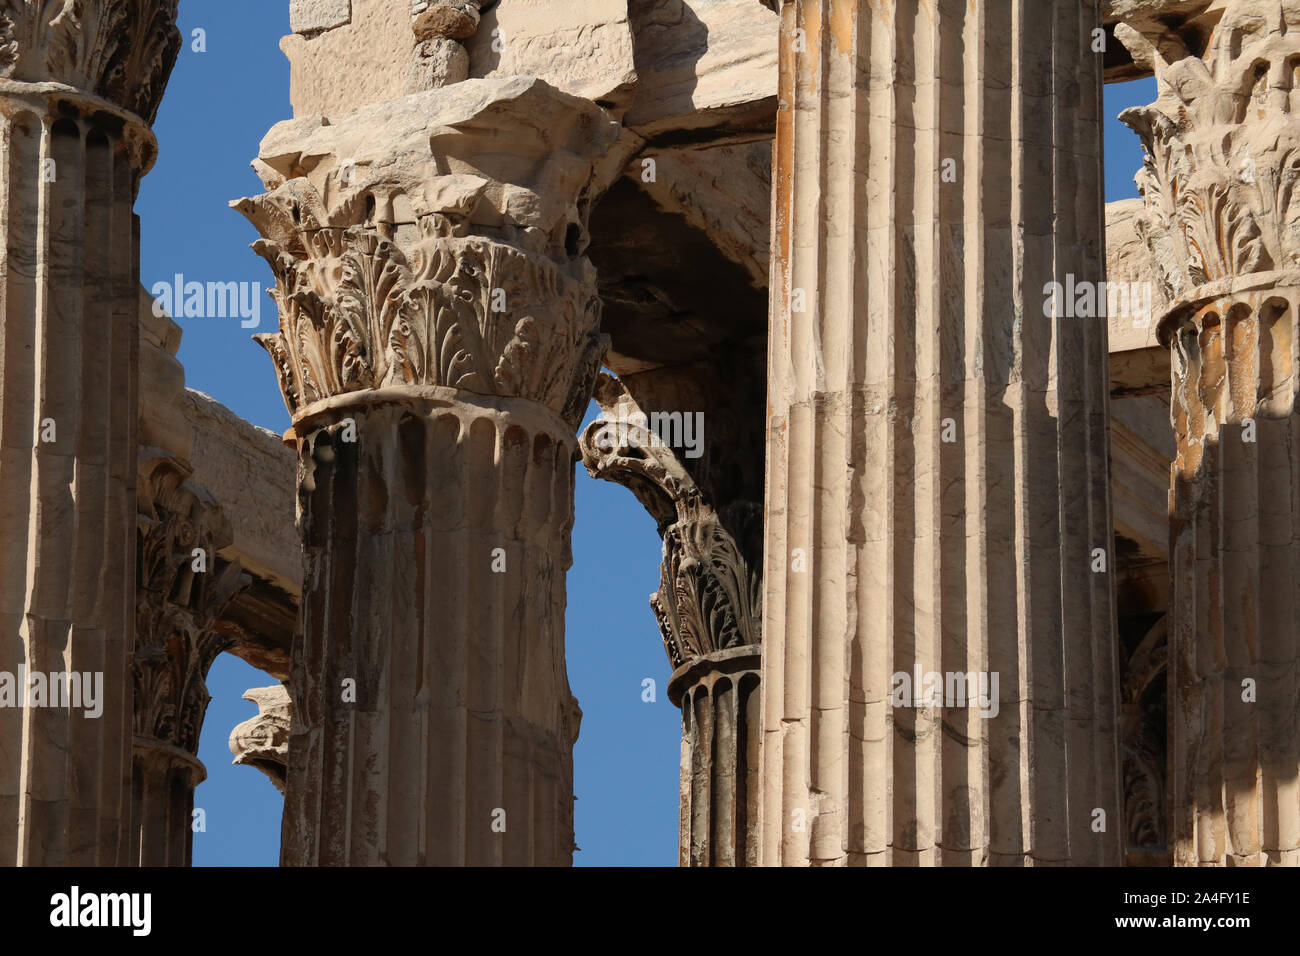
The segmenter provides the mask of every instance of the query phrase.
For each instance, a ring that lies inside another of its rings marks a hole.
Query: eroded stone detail
[[[481,0],[414,0],[412,8],[413,19],[412,24],[416,39],[416,81],[422,89],[438,88],[465,80],[470,74],[470,55],[463,43],[473,36],[479,25]]]
[[[218,554],[232,539],[229,523],[210,493],[190,481],[190,467],[158,449],[142,449],[138,479],[136,625],[131,671],[134,692],[131,861],[145,866],[189,866],[192,852],[191,813],[195,789],[207,774],[197,757],[200,733],[210,696],[206,686],[207,673],[217,655],[237,642],[239,636],[219,619],[233,596],[250,581],[236,562],[226,562]]]
[[[172,458],[143,460],[139,479],[138,554],[136,640],[133,669],[135,704],[133,724],[135,735],[161,740],[197,755],[199,736],[209,697],[205,682],[207,673],[216,656],[235,642],[235,636],[221,628],[220,615],[230,600],[247,581],[237,562],[227,564],[218,554],[231,540],[229,523],[208,491],[188,482],[189,469]]]
[[[626,485],[656,521],[663,540],[660,588],[650,599],[673,671],[669,686],[669,698],[683,710],[679,859],[682,865],[751,865],[757,862],[757,765],[761,603],[762,509],[756,503],[732,501],[719,513],[675,452],[648,425],[648,418],[620,381],[602,372],[594,395],[604,414],[587,427],[580,439],[583,461],[592,476]]]
[[[231,732],[229,746],[236,764],[251,766],[264,773],[282,795],[285,791],[288,760],[292,701],[287,686],[276,684],[268,687],[249,689],[242,697],[258,705],[258,714],[236,726]]]
[[[287,406],[295,417],[316,401],[361,390],[393,386],[431,385],[533,400],[578,425],[603,350],[594,269],[580,254],[585,244],[586,192],[591,188],[592,163],[571,152],[554,151],[561,143],[597,155],[612,145],[613,127],[600,121],[600,112],[533,79],[465,83],[460,100],[438,90],[396,101],[387,122],[396,136],[393,161],[362,145],[367,116],[311,131],[331,158],[308,171],[270,155],[261,162],[270,192],[235,204],[266,237],[253,246],[274,269],[282,330],[257,337],[274,359]],[[542,160],[535,165],[511,155],[499,156],[501,181],[485,169],[464,172],[466,149],[490,129],[525,122],[527,129],[512,131],[516,149]],[[431,140],[425,131],[459,119],[469,128],[459,144],[454,129]],[[553,130],[539,126],[537,110],[557,119]],[[526,121],[514,110],[534,110]],[[561,190],[560,196],[541,193],[547,187]]]
[[[419,39],[424,40],[434,37],[444,37],[454,40],[463,40],[472,36],[477,29],[480,21],[481,0],[412,0],[413,31]]]
[[[290,0],[289,8],[290,28],[294,33],[310,35],[344,25],[351,21],[351,0]]]
[[[91,670],[102,676],[103,692],[94,720],[80,707],[53,707],[25,713],[0,707],[0,737],[7,742],[0,764],[0,860],[17,865],[122,865],[141,861],[140,805],[133,802],[132,700],[136,611],[136,488],[139,368],[138,228],[132,199],[157,150],[149,125],[180,45],[175,0],[0,0],[0,382],[0,665]],[[178,747],[174,752],[133,766],[168,788],[192,779],[192,757]],[[188,843],[172,843],[146,858],[159,864],[185,861]],[[146,428],[167,428],[166,416],[147,417]],[[173,756],[188,766],[167,782]]]
[[[1167,659],[1167,618],[1162,618],[1147,634],[1125,661],[1121,714],[1121,743],[1123,760],[1124,815],[1127,864],[1134,865],[1167,862],[1167,711],[1165,704]]]
[[[756,542],[761,556],[761,508],[753,503],[735,502],[720,517],[671,447],[641,424],[649,420],[618,380],[602,372],[594,395],[605,415],[588,426],[580,440],[584,462],[591,475],[627,486],[657,521],[663,540],[662,584],[650,601],[664,637],[666,651],[674,670],[713,652],[760,643],[761,578],[752,548]],[[749,548],[749,552],[737,541],[736,532]]]
[[[1122,23],[1116,31],[1138,60],[1151,65],[1159,81],[1160,97],[1151,106],[1128,109],[1121,116],[1142,138],[1148,156],[1137,181],[1147,204],[1138,227],[1150,250],[1155,273],[1168,300],[1179,302],[1208,284],[1266,271],[1300,268],[1300,196],[1295,188],[1300,172],[1300,127],[1292,114],[1300,112],[1300,91],[1292,64],[1299,48],[1293,30],[1300,22],[1300,9],[1286,10],[1274,0],[1216,4],[1224,11],[1203,58],[1191,54],[1175,31],[1143,34]]]
[[[100,96],[152,123],[182,42],[176,26],[177,0],[0,0],[0,78],[29,82],[57,82]]]
[[[273,358],[291,414],[323,399],[359,390],[398,385],[441,385],[484,394],[529,398],[559,413],[570,412],[591,378],[599,311],[594,282],[570,279],[550,260],[481,238],[453,238],[439,233],[437,216],[420,220],[421,238],[406,252],[377,232],[354,227],[341,233],[322,229],[306,237],[314,256],[300,261],[274,243],[262,241],[255,246],[276,272],[275,298],[281,311],[283,332],[256,336]],[[508,303],[525,301],[530,307],[511,313]]]
[[[1114,586],[1087,558],[1111,557],[1105,325],[1045,307],[1040,289],[1069,275],[1102,278],[1101,62],[1090,42],[1101,15],[1093,2],[888,4],[785,0],[782,10],[780,90],[773,164],[773,252],[769,324],[763,627],[762,862],[767,865],[1117,865],[1123,851]],[[913,696],[925,673],[1001,676],[997,713],[948,694],[937,706]],[[963,170],[940,184],[935,159],[947,155]],[[1018,135],[1032,113],[1035,136]],[[1113,823],[1099,833],[1098,810]]]

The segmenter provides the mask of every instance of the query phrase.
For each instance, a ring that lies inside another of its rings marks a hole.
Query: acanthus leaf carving
[[[643,424],[647,417],[617,379],[600,372],[594,396],[604,413],[581,434],[579,444],[590,475],[626,485],[654,517],[663,538],[660,588],[649,598],[673,669],[719,651],[761,643],[761,566],[746,554],[752,538],[761,541],[762,508],[750,502],[732,502],[719,514],[671,448]]]
[[[1146,207],[1136,225],[1150,252],[1156,278],[1169,302],[1192,299],[1200,286],[1262,272],[1300,267],[1300,208],[1294,186],[1300,174],[1300,90],[1295,66],[1300,54],[1300,23],[1277,2],[1237,4],[1226,9],[1211,32],[1206,50],[1198,58],[1173,29],[1146,21],[1138,26],[1120,24],[1115,32],[1139,61],[1152,65],[1161,92],[1155,104],[1127,109],[1120,117],[1141,137],[1146,155],[1137,179]]]
[[[207,491],[189,481],[190,468],[170,457],[144,450],[138,479],[136,643],[132,667],[134,690],[133,732],[140,736],[160,740],[197,754],[199,734],[208,702],[206,675],[217,655],[235,643],[237,637],[219,619],[232,597],[250,581],[237,562],[225,562],[217,554],[232,539],[229,523]],[[195,570],[196,550],[200,552],[204,570]]]
[[[274,271],[280,330],[258,338],[274,361],[287,406],[294,417],[321,400],[366,390],[410,386],[434,386],[541,403],[577,430],[604,347],[594,266],[582,255],[591,200],[606,188],[618,164],[604,161],[619,142],[619,124],[598,105],[567,95],[534,76],[477,80],[463,90],[433,89],[399,98],[335,121],[320,117],[283,123],[266,137],[256,166],[268,192],[231,204],[254,224],[262,238],[253,246]]]
[[[397,385],[437,385],[488,395],[530,399],[565,417],[576,427],[574,394],[581,392],[581,406],[590,390],[593,348],[604,354],[599,335],[599,303],[590,267],[583,261],[576,277],[547,258],[485,237],[448,237],[433,215],[420,220],[418,238],[405,250],[372,226],[321,227],[288,244],[267,237],[253,245],[273,269],[277,282],[272,292],[281,316],[281,331],[255,337],[272,357],[288,409],[294,416],[316,401],[341,394]],[[284,218],[249,216],[271,227]]]
[[[0,78],[32,82],[58,82],[100,96],[152,123],[182,42],[177,26],[177,0],[0,0]]]

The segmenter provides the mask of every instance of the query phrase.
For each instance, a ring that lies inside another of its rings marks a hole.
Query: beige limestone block
[[[354,111],[367,104],[389,99],[410,92],[417,40],[411,28],[412,10],[409,0],[352,0],[351,19],[345,24],[310,37],[292,34],[282,38],[280,46],[290,63],[290,98],[295,116],[314,114],[341,115]]]
[[[413,92],[421,90],[441,88],[467,79],[469,74],[469,57],[464,47],[454,40],[441,36],[433,36],[421,42],[418,47],[413,76],[408,88]]]
[[[755,288],[766,288],[770,259],[771,143],[761,141],[701,149],[651,150],[657,169],[653,182],[642,182],[640,164],[633,162],[628,175],[653,198],[660,210],[681,215],[686,223],[704,232],[722,254],[744,268]]]
[[[156,315],[152,298],[142,286],[140,292],[140,354],[139,441],[141,446],[166,449],[182,459],[188,459],[191,449],[190,428],[177,401],[184,389],[185,376],[184,369],[176,357],[181,340],[181,329],[166,314]]]
[[[294,596],[300,592],[302,576],[300,543],[295,527],[295,492],[296,456],[276,434],[246,422],[207,395],[188,388],[176,400],[188,427],[195,482],[215,491],[231,524],[232,538],[227,548],[231,557],[237,557],[244,569]]]
[[[472,77],[500,77],[523,74],[536,76],[566,92],[617,107],[626,105],[632,85],[637,82],[636,53],[626,0],[586,0],[582,3],[554,3],[547,0],[505,0],[484,13],[481,24],[469,44]]]
[[[334,28],[349,22],[351,17],[351,0],[289,0],[289,9],[290,29],[297,34],[309,34]]]
[[[779,17],[755,0],[629,0],[628,6],[635,38],[637,82],[634,101],[625,118],[628,126],[645,138],[672,131],[731,123],[770,126],[775,110],[779,70],[777,61]]]

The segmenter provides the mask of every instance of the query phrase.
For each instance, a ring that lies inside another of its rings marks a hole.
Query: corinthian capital
[[[176,26],[177,0],[0,0],[0,78],[31,83],[57,82],[100,97],[152,123],[182,41]]]
[[[588,206],[599,187],[600,164],[618,132],[600,108],[527,77],[502,81],[476,80],[391,101],[339,122],[283,123],[265,139],[258,163],[268,193],[233,203],[265,237],[253,246],[275,272],[281,331],[257,337],[275,361],[286,404],[296,418],[315,403],[341,394],[401,385],[447,386],[485,395],[524,398],[543,404],[577,427],[603,348],[594,270],[585,257]]]
[[[216,655],[234,643],[236,637],[221,625],[220,616],[233,596],[249,582],[237,562],[222,561],[217,552],[232,541],[230,524],[207,490],[188,481],[191,470],[171,457],[144,450],[138,474],[136,647],[132,667],[135,693],[134,732],[138,736],[166,742],[195,755],[208,697],[205,678]]]
[[[1240,425],[1253,418],[1286,418],[1295,412],[1298,398],[1296,312],[1300,299],[1300,47],[1300,6],[1275,0],[1215,0],[1186,23],[1149,18],[1117,26],[1116,33],[1140,63],[1156,74],[1159,96],[1153,105],[1126,110],[1120,117],[1142,137],[1146,157],[1137,179],[1145,207],[1135,222],[1169,306],[1158,328],[1161,341],[1172,348],[1174,367],[1172,415],[1178,438],[1177,468],[1184,477],[1195,474],[1225,425]]]
[[[1295,190],[1300,173],[1300,75],[1294,66],[1300,53],[1300,8],[1273,0],[1216,0],[1197,19],[1208,39],[1204,50],[1189,50],[1183,38],[1198,31],[1176,32],[1155,20],[1117,26],[1116,33],[1138,61],[1155,71],[1160,96],[1153,105],[1126,110],[1120,117],[1141,136],[1147,156],[1137,179],[1146,206],[1137,226],[1149,249],[1157,278],[1168,300],[1176,305],[1209,298],[1259,274],[1300,269],[1300,194]]]
[[[649,599],[659,624],[671,665],[677,669],[718,652],[757,646],[760,641],[762,512],[757,505],[738,501],[717,512],[669,445],[665,444],[648,424],[649,419],[619,381],[601,372],[594,395],[603,412],[580,436],[579,443],[586,468],[592,476],[626,485],[657,521],[664,542],[660,589]]]

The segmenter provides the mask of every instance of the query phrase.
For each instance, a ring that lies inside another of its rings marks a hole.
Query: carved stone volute
[[[242,696],[258,705],[258,714],[236,726],[231,732],[229,746],[236,764],[252,766],[264,773],[280,793],[284,793],[286,782],[292,702],[287,688],[282,683],[267,687],[250,689]]]
[[[645,424],[649,420],[618,380],[601,372],[594,395],[604,414],[588,426],[579,439],[585,466],[593,476],[628,486],[656,521],[664,542],[660,589],[650,598],[671,665],[675,670],[716,652],[760,644],[762,516],[759,505],[736,501],[717,511],[671,448]]]

